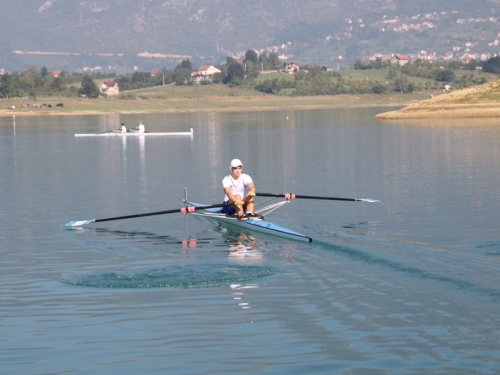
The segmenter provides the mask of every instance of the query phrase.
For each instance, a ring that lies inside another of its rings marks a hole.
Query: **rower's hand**
[[[257,194],[255,193],[256,192],[250,191],[246,194],[249,196],[254,196]]]

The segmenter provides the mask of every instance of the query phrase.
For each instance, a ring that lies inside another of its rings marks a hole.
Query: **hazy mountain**
[[[259,50],[275,46],[279,54],[289,55],[294,61],[319,64],[348,63],[377,52],[384,53],[408,53],[423,49],[442,53],[469,42],[496,49],[488,44],[500,38],[500,22],[494,19],[499,16],[500,0],[453,1],[362,0],[252,0],[80,0],[76,2],[64,0],[34,0],[12,1],[0,0],[2,11],[0,17],[0,66],[9,70],[24,70],[31,64],[56,69],[76,70],[86,65],[119,66],[129,69],[135,65],[144,70],[154,67],[172,67],[183,58],[189,57],[194,65],[206,62],[218,64],[229,54],[238,54],[252,48]],[[403,24],[412,25],[408,30],[392,31]],[[475,19],[462,24],[456,22],[460,19]]]

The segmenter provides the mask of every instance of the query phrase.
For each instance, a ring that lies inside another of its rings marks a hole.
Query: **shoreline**
[[[407,107],[400,110],[381,113],[375,116],[374,118],[380,120],[414,119],[427,119],[450,118],[485,118],[500,117],[500,103],[496,102],[486,103],[454,104],[428,106],[421,108]]]
[[[404,119],[426,119],[449,118],[457,119],[460,118],[500,118],[500,80],[498,80],[480,85],[443,93],[436,96],[431,95],[431,97],[419,102],[411,104],[399,110],[382,113],[375,116],[375,119],[383,120]]]
[[[321,109],[377,107],[403,107],[426,98],[429,94],[398,94],[394,95],[382,94],[371,94],[295,97],[265,96],[249,96],[169,99],[133,100],[107,98],[94,100],[69,98],[45,98],[35,101],[39,103],[46,103],[51,104],[53,108],[22,108],[23,103],[35,102],[31,100],[22,99],[8,100],[4,99],[0,100],[0,117],[11,117],[79,115],[128,114],[157,113],[225,112],[246,111]],[[55,107],[54,103],[64,102],[64,107]],[[6,108],[12,105],[16,106],[14,110]]]

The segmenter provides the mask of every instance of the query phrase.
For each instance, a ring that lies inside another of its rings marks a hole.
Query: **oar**
[[[119,130],[117,129],[113,129],[109,130],[98,134],[103,134],[113,132],[116,130]]]
[[[192,212],[196,210],[202,210],[212,208],[221,207],[225,204],[214,204],[216,205],[202,206],[198,207],[190,206],[170,210],[138,214],[108,218],[77,221],[71,221],[64,225],[68,226],[66,227],[71,227],[80,226],[92,223],[125,219],[142,217],[149,216],[160,215],[180,212],[187,213]]]
[[[348,201],[360,201],[373,203],[376,202],[380,202],[379,200],[368,198],[360,199],[362,198],[348,198],[330,197],[314,196],[302,195],[298,195],[290,193],[281,194],[265,193],[256,193],[256,196],[273,197],[282,197],[288,199],[308,199],[325,200]]]

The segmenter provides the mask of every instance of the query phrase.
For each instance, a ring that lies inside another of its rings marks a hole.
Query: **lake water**
[[[71,373],[132,374],[219,374],[223,373],[302,374],[500,374],[500,119],[480,119],[379,122],[372,117],[388,108],[352,109],[148,115],[0,118],[0,374],[67,374]],[[212,205],[222,202],[221,181],[232,158],[240,158],[260,192],[381,199],[382,203],[295,200],[265,218],[314,238],[312,243],[303,243],[220,225],[210,220],[180,213],[91,224],[78,229],[65,228],[66,222],[181,208],[185,186],[190,199]],[[75,138],[73,134],[103,132],[123,122],[133,127],[140,121],[155,131],[194,131],[194,137]]]

